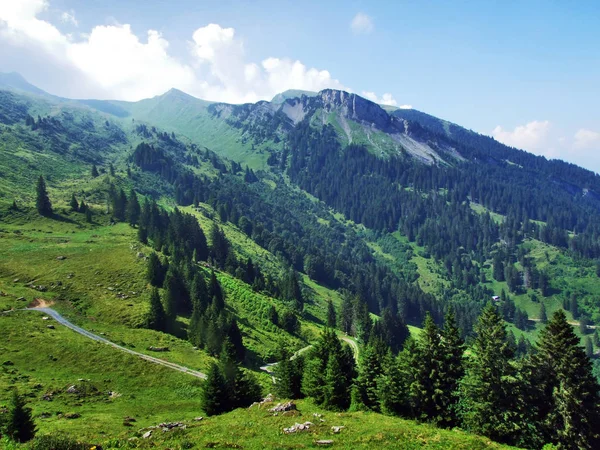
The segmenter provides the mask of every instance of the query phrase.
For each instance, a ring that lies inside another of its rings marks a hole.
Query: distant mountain
[[[41,89],[40,89],[26,81],[20,74],[15,72],[9,73],[0,73],[0,89],[12,89],[16,90],[35,94],[40,95],[49,96],[51,95]]]

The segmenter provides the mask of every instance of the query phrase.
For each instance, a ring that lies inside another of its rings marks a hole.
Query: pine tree
[[[220,368],[225,380],[228,401],[224,402],[226,410],[232,410],[239,407],[248,407],[255,401],[260,400],[261,389],[254,378],[249,374],[244,373],[236,360],[237,356],[236,348],[227,337],[223,342],[221,353],[219,359]]]
[[[23,396],[19,395],[18,391],[14,389],[3,426],[3,431],[8,437],[14,441],[23,443],[29,441],[34,437],[37,430],[32,416],[31,409],[27,407]]]
[[[159,287],[163,286],[165,273],[164,272],[164,268],[158,256],[155,252],[151,252],[148,258],[146,277],[148,281],[152,286]]]
[[[335,308],[332,301],[328,300],[327,322],[327,326],[330,328],[335,329],[337,321]]]
[[[593,348],[593,344],[591,339],[588,335],[585,340],[585,347],[586,355],[589,359],[590,358],[592,357],[594,352]]]
[[[93,215],[91,208],[87,207],[86,206],[85,213],[85,218],[87,223],[92,223],[92,219]]]
[[[72,194],[72,199],[71,197],[70,205],[71,211],[76,212],[78,212],[80,208],[80,206],[75,196],[75,194]]]
[[[442,349],[441,354],[442,358],[440,368],[440,391],[438,401],[439,406],[438,419],[438,423],[442,426],[453,427],[459,424],[457,407],[458,405],[459,385],[460,381],[464,375],[464,342],[456,322],[454,311],[449,310],[445,317],[444,326],[442,333],[441,347]]]
[[[342,299],[342,303],[341,307],[339,324],[342,331],[350,335],[353,327],[353,305],[352,298],[348,295],[344,295]]]
[[[10,208],[10,210],[14,211],[18,211],[19,210],[16,200],[13,200],[13,202]]]
[[[201,402],[201,406],[205,413],[209,416],[217,415],[227,411],[228,398],[226,381],[222,372],[218,365],[215,363],[211,363],[207,374],[207,378],[202,385]]]
[[[180,293],[178,276],[173,269],[170,268],[165,276],[163,285],[164,291],[164,309],[168,322],[172,323],[175,321],[179,307],[180,298],[179,295]]]
[[[430,314],[427,312],[423,327],[423,331],[418,340],[415,349],[415,360],[420,362],[413,367],[414,373],[412,377],[412,382],[409,389],[412,404],[417,418],[421,420],[437,422],[437,418],[441,411],[441,403],[440,399],[442,380],[440,379],[443,375],[440,366],[443,359],[441,341],[441,334],[439,329],[434,322]]]
[[[326,368],[325,377],[324,398],[322,406],[330,410],[346,410],[350,405],[350,387],[346,383],[345,375],[343,371],[342,363],[335,353],[329,356]]]
[[[115,171],[114,167],[112,163],[110,163],[109,166],[109,172],[112,177],[116,176],[115,175]]]
[[[127,211],[127,218],[131,226],[135,226],[138,224],[141,212],[141,208],[135,190],[131,189],[127,204],[126,213]]]
[[[150,300],[150,307],[149,312],[147,318],[147,327],[154,330],[161,331],[166,331],[167,319],[166,314],[162,303],[160,297],[159,292],[157,288],[153,287],[151,291]]]
[[[519,391],[516,368],[514,364],[514,349],[508,344],[505,326],[494,305],[489,304],[482,312],[475,327],[476,337],[471,348],[471,357],[460,387],[460,406],[463,426],[470,431],[483,435],[502,443],[515,444],[519,442],[522,433],[526,428]]]
[[[199,312],[204,312],[208,306],[209,302],[208,290],[205,282],[204,278],[201,273],[196,273],[193,278],[192,283],[190,289],[190,297],[192,302],[193,308],[197,308]]]
[[[361,361],[359,375],[356,381],[356,387],[353,401],[359,406],[371,410],[376,411],[380,411],[379,396],[379,379],[383,374],[384,370],[383,366],[385,357],[387,353],[387,349],[381,340],[372,340],[361,353]]]
[[[294,399],[302,398],[302,377],[304,366],[304,361],[302,357],[293,357],[285,347],[281,345],[279,352],[279,362],[274,368],[274,374],[277,381],[274,387],[276,395],[281,398]]]
[[[92,178],[95,178],[99,176],[98,170],[95,164],[92,165],[91,174]]]
[[[213,303],[218,311],[224,309],[225,304],[224,301],[224,295],[219,282],[218,281],[214,271],[211,271],[211,276],[208,288],[208,291]]]
[[[37,196],[36,205],[38,213],[44,216],[52,216],[53,212],[51,203],[47,193],[46,184],[44,178],[40,174],[37,184]]]
[[[399,415],[409,417],[411,413],[407,383],[398,361],[389,353],[384,360],[383,369],[383,374],[378,383],[378,394],[380,401],[380,408],[382,413],[390,415]],[[406,346],[410,348],[412,340],[409,339]],[[404,351],[408,351],[405,346]]]
[[[113,207],[113,213],[115,218],[120,221],[124,221],[126,217],[127,197],[123,189],[121,189],[112,197]]]
[[[548,320],[546,309],[544,301],[542,301],[540,307],[540,322],[544,324],[546,324]]]
[[[542,419],[545,432],[552,442],[567,448],[591,449],[600,447],[600,398],[598,392],[600,388],[592,373],[592,365],[584,350],[580,345],[580,340],[569,323],[563,310],[557,310],[541,333],[535,361],[537,372],[544,377],[543,391],[546,396],[540,399],[540,403],[547,405],[546,414]]]

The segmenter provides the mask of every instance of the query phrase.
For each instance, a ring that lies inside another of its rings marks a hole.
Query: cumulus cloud
[[[350,90],[326,70],[308,67],[300,61],[289,58],[268,57],[261,61],[247,61],[243,40],[236,35],[236,30],[212,23],[197,29],[191,34],[187,56],[176,58],[170,52],[169,43],[159,31],[149,30],[142,36],[135,35],[130,25],[116,22],[106,25],[97,25],[87,32],[78,34],[64,34],[52,23],[39,17],[50,8],[48,0],[19,0],[0,3],[0,70],[20,72],[33,83],[55,94],[75,98],[107,98],[133,101],[161,94],[173,87],[204,99],[234,103],[253,102],[263,99],[270,99],[276,94],[289,89],[317,91],[327,88]],[[61,14],[60,19],[73,25],[78,25],[73,10]],[[397,105],[391,94],[386,93],[377,101],[382,104]],[[357,20],[364,30],[369,29],[364,19]]]
[[[383,105],[393,106],[397,106],[398,104],[397,102],[390,93],[385,93],[379,98],[374,92],[368,91],[364,91],[360,94],[364,97],[376,103]],[[401,108],[409,109],[412,107],[409,105],[402,105]]]
[[[600,148],[600,133],[590,130],[581,128],[577,131],[574,136],[574,143],[573,145],[575,149],[585,149]]]
[[[350,28],[354,34],[370,34],[374,30],[374,26],[373,21],[371,17],[362,12],[360,12],[355,15],[350,24]]]
[[[60,17],[63,23],[67,23],[73,25],[77,27],[78,26],[78,22],[75,16],[75,14],[73,10],[69,11],[63,11]]]
[[[533,151],[542,149],[546,143],[546,139],[550,129],[550,121],[539,121],[535,120],[524,125],[517,126],[514,130],[504,130],[499,124],[492,132],[492,136],[497,140],[507,145],[518,148]]]

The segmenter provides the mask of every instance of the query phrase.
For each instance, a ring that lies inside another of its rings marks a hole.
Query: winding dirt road
[[[107,339],[90,332],[72,323],[56,311],[48,306],[48,303],[40,299],[36,299],[37,303],[32,304],[31,307],[24,309],[26,311],[39,311],[54,319],[58,323],[88,338],[98,342],[106,344],[114,348],[129,354],[133,355],[150,362],[202,379],[206,379],[206,374],[186,367],[157,358],[132,350],[114,343]]]

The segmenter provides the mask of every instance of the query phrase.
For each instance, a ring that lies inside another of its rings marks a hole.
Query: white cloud
[[[535,120],[524,125],[518,126],[512,131],[504,130],[499,124],[492,132],[492,136],[497,140],[507,145],[521,149],[532,151],[540,150],[544,147],[550,128],[550,121],[539,121]]]
[[[592,149],[594,146],[596,149],[600,149],[600,133],[590,130],[581,128],[577,131],[574,136],[574,141],[573,145],[575,149]]]
[[[173,87],[205,99],[236,103],[270,99],[276,94],[287,89],[320,90],[327,88],[345,89],[344,85],[327,71],[308,67],[298,60],[271,57],[259,62],[246,61],[243,41],[237,37],[234,29],[212,24],[194,30],[190,44],[190,55],[185,62],[170,56],[169,43],[158,31],[148,29],[146,39],[137,38],[129,24],[96,25],[89,33],[82,33],[75,37],[62,33],[50,22],[37,17],[49,8],[47,0],[21,0],[12,2],[0,2],[0,45],[0,59],[3,70],[16,70],[41,87],[59,95],[74,97],[92,97],[136,100],[160,94]],[[75,20],[74,11],[62,15],[65,20]],[[44,61],[44,75],[39,72],[40,61]],[[57,81],[68,78],[72,81],[68,83]]]
[[[63,11],[60,17],[62,22],[65,23],[71,24],[77,27],[78,26],[78,22],[75,16],[75,14],[73,10],[69,11]]]
[[[374,27],[373,21],[371,17],[362,12],[360,12],[355,15],[350,24],[351,31],[355,34],[369,34],[373,31]]]
[[[409,104],[404,104],[399,106],[399,109],[413,109],[413,106]]]
[[[360,94],[364,97],[372,101],[381,105],[397,106],[397,102],[390,93],[384,93],[380,99],[374,92],[368,91],[364,91]],[[413,107],[409,105],[403,105],[399,108],[409,109]]]

